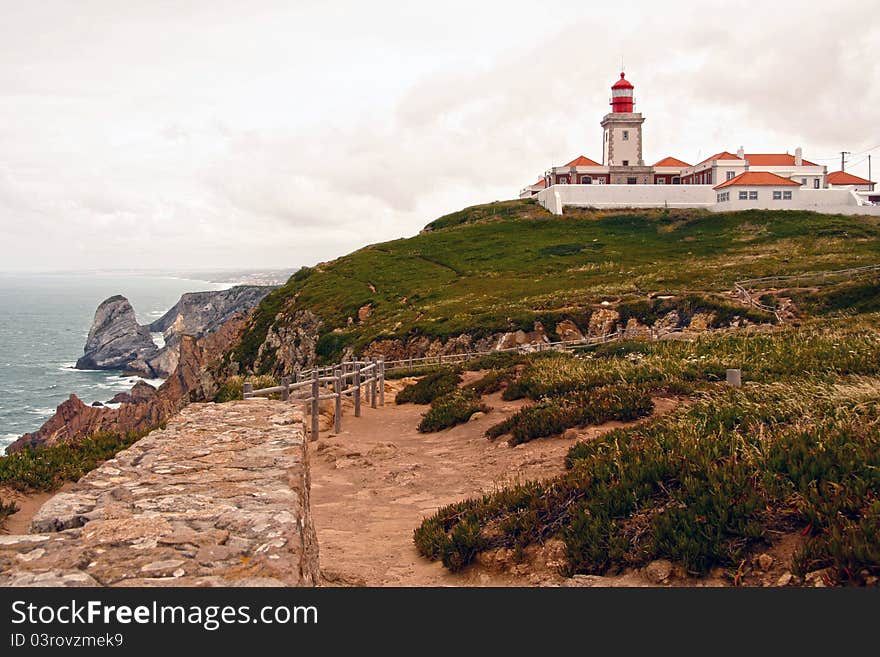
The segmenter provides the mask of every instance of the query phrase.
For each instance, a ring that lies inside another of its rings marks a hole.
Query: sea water
[[[57,406],[73,393],[88,405],[94,401],[106,402],[118,392],[129,390],[139,378],[122,375],[122,371],[84,371],[74,369],[75,360],[80,357],[98,304],[116,293],[129,299],[141,324],[153,322],[178,301],[181,293],[222,289],[230,285],[165,276],[106,273],[21,274],[0,273],[0,453],[21,434],[38,429],[54,412]],[[162,334],[154,334],[154,339],[161,348]],[[157,387],[162,380],[147,381]]]

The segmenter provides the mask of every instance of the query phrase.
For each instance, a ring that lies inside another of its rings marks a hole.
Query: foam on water
[[[75,359],[80,356],[98,303],[115,294],[122,294],[130,300],[142,323],[147,323],[162,315],[186,292],[221,289],[229,286],[176,278],[125,274],[0,274],[0,392],[0,450],[23,433],[36,431],[54,412],[57,406],[73,394],[87,404],[97,401],[105,403],[118,392],[127,391],[142,377],[128,376],[119,371],[81,370],[75,369]],[[158,387],[164,380],[147,378],[148,384]]]

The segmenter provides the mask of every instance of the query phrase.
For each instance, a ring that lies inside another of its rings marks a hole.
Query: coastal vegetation
[[[396,395],[396,404],[404,403],[429,404],[438,398],[454,391],[462,379],[461,373],[458,369],[447,367],[425,375],[416,382],[406,386]]]
[[[413,536],[419,552],[455,571],[469,565],[480,552],[501,547],[518,551],[555,537],[565,544],[564,574],[604,574],[664,557],[678,563],[688,572],[699,576],[719,567],[735,571],[749,555],[768,546],[783,533],[800,537],[790,565],[795,575],[823,569],[830,581],[847,584],[877,583],[880,568],[880,315],[871,314],[828,320],[819,319],[780,329],[701,336],[693,340],[634,341],[601,347],[583,355],[532,356],[505,392],[536,401],[488,432],[491,438],[509,434],[512,443],[599,421],[623,408],[630,418],[647,413],[651,395],[674,394],[689,400],[673,411],[642,424],[613,430],[596,439],[574,443],[567,456],[565,473],[546,481],[529,481],[444,507],[417,527]],[[745,384],[740,390],[721,383],[727,367],[741,367]]]
[[[299,312],[308,311],[321,319],[316,352],[320,361],[333,362],[349,349],[357,352],[376,340],[445,339],[466,334],[478,339],[501,332],[530,329],[540,321],[551,339],[557,339],[555,325],[566,318],[584,327],[595,308],[604,301],[619,309],[624,322],[632,317],[643,324],[674,310],[683,320],[701,312],[713,314],[713,326],[725,326],[734,316],[757,324],[774,320],[771,314],[744,307],[725,295],[741,279],[874,264],[880,255],[880,226],[873,217],[829,215],[797,211],[750,211],[722,213],[694,210],[569,210],[561,217],[552,216],[531,201],[509,201],[468,208],[435,221],[416,237],[371,245],[343,257],[301,271],[261,301],[240,343],[228,356],[242,368],[260,373],[279,373],[279,355],[266,343],[269,332],[279,335],[295,324]],[[831,306],[805,296],[804,302],[822,313],[850,308],[845,298],[832,293],[837,300]],[[856,284],[851,302],[863,310],[875,295]]]
[[[14,502],[5,502],[0,498],[0,529],[2,529],[5,523],[7,518],[17,512],[19,508]]]
[[[26,448],[0,458],[0,485],[23,492],[36,491],[54,491],[61,487],[66,481],[76,481],[101,463],[112,458],[117,453],[133,444],[146,434],[132,431],[122,435],[107,432],[93,435],[81,440],[31,448]]]

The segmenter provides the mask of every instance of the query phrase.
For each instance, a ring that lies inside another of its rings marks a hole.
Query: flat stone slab
[[[160,429],[153,432],[82,478],[71,490],[52,497],[33,518],[30,535],[0,535],[0,586],[311,586],[319,582],[318,548],[310,512],[308,456],[302,415],[289,404],[262,399],[217,404],[191,404]]]

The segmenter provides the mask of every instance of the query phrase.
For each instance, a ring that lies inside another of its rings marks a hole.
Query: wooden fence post
[[[281,382],[282,387],[281,398],[282,401],[288,401],[290,396],[290,382],[289,377],[282,377]]]
[[[294,369],[293,376],[293,382],[295,383],[299,383],[300,379],[300,370],[298,367]]]
[[[379,405],[384,406],[385,402],[384,398],[385,388],[385,363],[384,359],[379,359]]]
[[[377,358],[373,358],[372,361],[373,366],[370,387],[370,400],[371,408],[376,408],[377,404],[377,392],[378,370]]]
[[[311,390],[312,391],[311,400],[311,411],[312,415],[311,420],[311,440],[317,440],[319,433],[319,402],[320,390],[319,373],[317,367],[313,371]]]
[[[243,399],[250,399],[253,395],[253,385],[249,382],[245,382],[243,385]]]
[[[341,369],[337,369],[334,373],[335,374],[334,385],[334,390],[336,394],[335,400],[334,423],[334,433],[339,434],[341,430],[341,420],[342,392],[344,385],[343,377]]]
[[[408,366],[410,370],[411,369],[413,368],[413,359],[412,354],[409,358],[409,362]]]
[[[360,362],[354,364],[354,388],[355,386],[354,395],[354,413],[355,417],[360,417],[361,413],[361,375],[360,371],[361,367]]]

